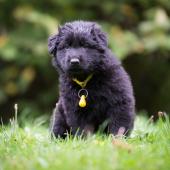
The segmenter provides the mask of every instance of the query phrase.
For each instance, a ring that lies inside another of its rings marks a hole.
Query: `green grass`
[[[150,123],[145,117],[137,117],[135,124],[135,128],[130,138],[124,139],[117,139],[118,144],[114,145],[112,136],[104,136],[97,134],[87,138],[87,139],[74,138],[70,137],[65,140],[51,140],[49,136],[48,127],[38,124],[27,123],[22,128],[18,126],[16,122],[13,122],[9,127],[1,126],[0,131],[0,170],[43,170],[47,169],[52,170],[123,170],[170,170],[170,124],[168,119],[164,122],[160,119],[156,124]]]

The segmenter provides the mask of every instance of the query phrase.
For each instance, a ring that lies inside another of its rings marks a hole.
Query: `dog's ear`
[[[108,42],[106,34],[103,32],[101,30],[100,26],[96,24],[93,24],[91,31],[91,33],[93,37],[94,40],[102,45],[106,46],[107,47],[108,46]]]
[[[54,56],[56,52],[57,48],[57,44],[55,43],[57,43],[58,35],[53,35],[49,37],[48,42],[48,49],[49,53],[53,55]]]
[[[48,42],[48,49],[49,53],[53,55],[54,57],[57,51],[57,47],[59,43],[59,33],[61,28],[59,25],[58,30],[58,34],[53,35],[49,37]]]

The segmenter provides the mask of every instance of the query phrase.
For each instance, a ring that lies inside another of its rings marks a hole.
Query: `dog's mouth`
[[[75,77],[79,78],[80,77],[84,77],[82,78],[87,77],[85,76],[89,74],[86,70],[79,66],[80,67],[70,67],[68,71],[69,77]]]
[[[81,72],[79,73],[83,72],[83,70],[80,65],[76,66],[71,66],[68,71],[71,73],[78,73]]]
[[[69,70],[69,74],[74,76],[75,75],[83,74],[85,72],[80,68],[70,68]]]

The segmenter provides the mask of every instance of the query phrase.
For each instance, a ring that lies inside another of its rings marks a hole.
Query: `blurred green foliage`
[[[169,0],[149,0],[151,1],[141,0],[136,1],[130,0],[115,1],[109,0],[93,0],[89,1],[71,0],[59,0],[39,1],[29,0],[31,1],[17,0],[0,0],[0,86],[0,105],[1,113],[5,118],[10,113],[9,109],[14,102],[18,102],[21,107],[32,108],[33,112],[44,113],[49,112],[57,99],[57,89],[58,87],[56,71],[52,68],[50,58],[47,51],[47,38],[56,31],[58,25],[71,20],[90,20],[99,22],[107,33],[108,31],[109,45],[113,51],[120,59],[125,60],[130,59],[136,56],[142,56],[142,62],[137,65],[134,63],[130,65],[130,69],[133,74],[138,68],[143,69],[141,64],[145,64],[145,59],[151,57],[156,53],[166,58],[166,70],[170,68],[169,60],[170,42],[170,5]],[[156,79],[155,82],[159,87],[160,91],[164,91],[164,86],[168,87],[168,83],[163,85],[159,82],[159,78],[155,72]],[[145,93],[141,88],[139,82],[137,87],[135,86],[137,98],[140,96],[138,92]],[[136,101],[144,109],[149,109],[150,106],[146,107],[141,104],[146,98],[142,98]],[[145,81],[151,81],[150,77]],[[161,55],[163,50],[165,55]],[[129,68],[129,64],[124,66]],[[166,100],[170,100],[168,95]],[[159,100],[154,104],[159,104]],[[159,73],[159,64],[157,69]],[[168,78],[167,78],[170,83],[169,76]],[[161,102],[164,95],[162,95]],[[135,76],[139,76],[137,73]],[[154,64],[154,59],[152,61]]]

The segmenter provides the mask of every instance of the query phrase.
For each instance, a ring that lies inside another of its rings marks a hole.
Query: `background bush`
[[[86,20],[91,20],[99,22],[108,34],[109,44],[113,51],[122,61],[127,70],[131,75],[134,86],[138,110],[145,110],[152,114],[156,113],[159,110],[170,111],[170,107],[169,103],[170,99],[170,37],[170,5],[169,0],[152,0],[148,1],[142,0],[135,1],[131,0],[114,1],[110,0],[101,1],[97,0],[86,1],[74,0],[51,0],[47,1],[1,0],[0,3],[0,90],[0,113],[4,122],[11,116],[14,103],[18,103],[19,107],[23,114],[29,114],[33,115],[42,114],[50,114],[57,100],[58,92],[57,72],[51,67],[51,60],[47,50],[47,38],[56,31],[58,25],[68,21],[81,19]]]

